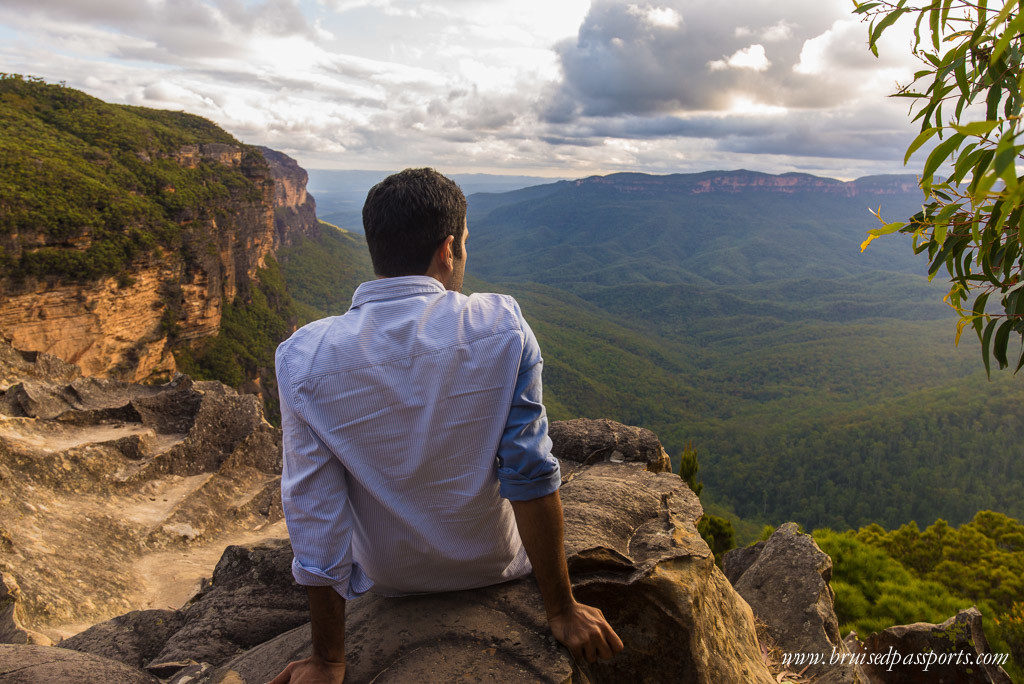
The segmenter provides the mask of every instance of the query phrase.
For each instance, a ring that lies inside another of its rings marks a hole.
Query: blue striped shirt
[[[299,585],[331,586],[347,599],[369,590],[388,595],[476,588],[523,576],[531,570],[520,540],[509,500],[531,500],[557,491],[560,481],[558,462],[551,454],[541,390],[542,361],[537,341],[512,297],[494,294],[464,295],[447,290],[432,276],[407,276],[361,283],[346,314],[305,325],[277,348],[276,360],[283,430],[282,502],[294,554],[293,574]]]

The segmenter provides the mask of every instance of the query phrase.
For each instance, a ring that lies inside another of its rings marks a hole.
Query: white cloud
[[[643,18],[649,25],[662,28],[676,29],[682,24],[683,18],[679,12],[670,7],[642,7],[632,4],[627,7],[627,11],[631,14]]]
[[[728,58],[709,62],[708,67],[713,71],[723,70],[728,68],[745,69],[762,72],[768,69],[771,63],[767,58],[764,46],[760,44],[754,44],[738,50]]]
[[[788,21],[783,19],[771,25],[757,30],[744,26],[735,27],[734,36],[738,38],[749,38],[753,37],[766,42],[777,42],[791,39],[793,36],[793,29],[794,25]]]
[[[817,75],[824,72],[826,64],[827,53],[834,35],[831,29],[820,35],[805,41],[801,50],[799,62],[792,67],[794,72],[807,75]]]

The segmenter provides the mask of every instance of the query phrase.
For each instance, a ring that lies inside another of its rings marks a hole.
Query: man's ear
[[[450,269],[453,267],[454,259],[453,247],[454,235],[449,235],[439,247],[435,255],[438,265],[444,269]]]

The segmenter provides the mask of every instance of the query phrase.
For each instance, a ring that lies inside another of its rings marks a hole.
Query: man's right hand
[[[575,659],[594,662],[598,659],[609,659],[623,650],[623,643],[604,617],[599,609],[573,601],[569,608],[558,614],[549,617],[549,625],[555,638],[569,649]]]
[[[331,663],[315,657],[311,657],[304,660],[292,662],[276,677],[269,684],[342,684],[345,676],[345,663]]]

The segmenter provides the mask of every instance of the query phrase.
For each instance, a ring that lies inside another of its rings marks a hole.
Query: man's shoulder
[[[474,293],[467,296],[460,296],[464,313],[471,320],[476,320],[478,324],[494,328],[510,328],[518,330],[522,328],[523,318],[518,302],[511,295],[495,293]]]
[[[300,349],[312,341],[322,337],[335,322],[338,316],[332,316],[313,321],[295,330],[289,337],[279,344],[276,350],[275,357],[278,364],[296,348]]]

